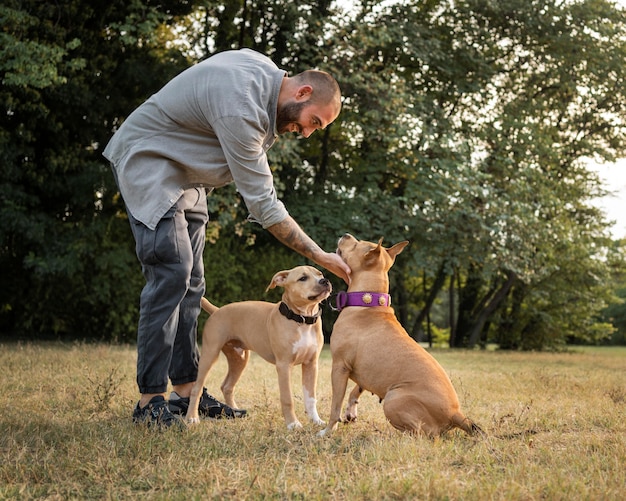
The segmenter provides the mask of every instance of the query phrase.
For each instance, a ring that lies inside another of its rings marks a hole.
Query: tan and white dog
[[[233,408],[237,408],[234,396],[234,388],[248,362],[250,350],[255,351],[265,360],[275,365],[277,370],[282,411],[288,429],[303,427],[295,415],[291,382],[292,367],[302,364],[302,382],[305,411],[311,421],[319,425],[325,424],[318,415],[316,404],[316,389],[318,373],[318,361],[324,342],[323,338],[320,302],[327,298],[333,287],[318,269],[310,266],[300,266],[291,270],[281,271],[275,274],[266,291],[278,286],[284,289],[281,302],[247,301],[232,303],[218,308],[202,297],[202,308],[211,315],[203,327],[202,345],[197,378],[191,393],[187,418],[190,423],[199,422],[198,407],[205,380],[221,351],[225,354],[228,364],[228,372],[221,386],[226,404]]]
[[[388,249],[382,246],[382,238],[378,244],[359,240],[347,233],[339,240],[337,252],[352,270],[351,281],[347,293],[338,293],[337,304],[340,313],[332,331],[330,344],[332,356],[332,400],[330,417],[327,427],[319,433],[324,435],[334,431],[339,420],[349,378],[357,384],[350,394],[345,419],[351,421],[356,419],[358,399],[363,391],[372,392],[382,400],[384,413],[389,422],[399,430],[431,436],[438,435],[456,427],[470,434],[483,432],[461,412],[457,395],[445,371],[433,357],[408,335],[397,319],[390,304],[388,272],[398,255],[407,245],[408,241],[400,242]]]

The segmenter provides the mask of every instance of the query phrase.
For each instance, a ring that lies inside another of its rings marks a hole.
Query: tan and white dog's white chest
[[[319,349],[318,331],[314,325],[302,324],[297,327],[292,345],[293,361],[294,365],[309,362],[317,357]]]

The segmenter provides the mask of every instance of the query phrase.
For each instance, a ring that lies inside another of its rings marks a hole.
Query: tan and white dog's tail
[[[459,413],[452,417],[453,426],[461,429],[467,433],[472,436],[479,436],[483,437],[487,435],[475,422]]]
[[[201,305],[202,309],[211,315],[212,314],[216,312],[219,308],[210,302],[204,297],[202,297],[201,300]]]

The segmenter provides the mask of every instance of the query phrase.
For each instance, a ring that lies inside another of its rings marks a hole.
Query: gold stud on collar
[[[386,298],[383,296],[379,296],[378,300],[378,304],[381,306],[386,306]]]
[[[364,293],[366,294],[363,294],[362,299],[363,303],[367,304],[371,304],[372,302],[372,295],[368,293]]]

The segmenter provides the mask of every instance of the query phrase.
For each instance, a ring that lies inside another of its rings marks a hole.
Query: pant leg
[[[188,230],[188,224],[185,216],[187,209],[200,203],[199,213],[204,203],[204,219],[206,223],[206,198],[198,196],[200,191],[194,189],[185,191],[183,195],[161,219],[154,231],[150,229],[130,216],[131,226],[136,242],[136,250],[146,282],[140,297],[140,316],[137,339],[138,358],[137,363],[137,382],[141,393],[161,393],[167,390],[169,371],[173,358],[179,330],[180,306],[187,294],[192,280],[192,272],[196,265]],[[186,356],[186,363],[192,364],[195,356],[197,368],[197,352],[194,343],[194,350]],[[196,318],[200,308],[198,299]],[[175,356],[182,356],[179,349]]]
[[[205,292],[205,286],[203,256],[206,238],[206,225],[208,220],[206,194],[205,189],[198,189],[198,195],[197,203],[190,205],[193,200],[189,200],[189,205],[184,211],[187,224],[187,229],[192,255],[192,266],[189,286],[179,308],[179,318],[177,334],[174,346],[174,352],[169,371],[169,376],[173,385],[177,385],[195,381],[197,376],[199,353],[197,344],[198,318],[201,309],[200,304],[201,298]]]

